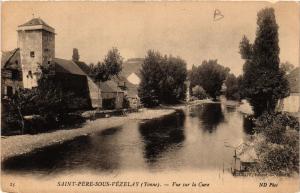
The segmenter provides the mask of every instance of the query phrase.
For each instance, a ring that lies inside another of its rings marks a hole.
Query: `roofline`
[[[40,24],[41,25],[27,26],[18,26],[17,32],[18,31],[24,31],[39,30],[44,30],[55,34],[55,29],[51,27]]]
[[[8,62],[9,60],[10,62],[10,60],[16,53],[20,48],[15,48],[13,52],[9,57],[7,60],[7,62],[6,60],[3,66],[3,68],[5,68]]]

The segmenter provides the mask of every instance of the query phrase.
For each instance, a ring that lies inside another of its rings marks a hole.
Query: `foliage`
[[[202,86],[205,91],[214,99],[216,99],[216,97],[220,95],[221,88],[223,83],[226,78],[228,73],[230,72],[229,68],[226,68],[219,64],[218,64],[217,60],[207,60],[209,61],[204,60],[201,65],[197,67],[193,66],[190,75],[191,87],[195,87],[193,86],[198,85]]]
[[[79,61],[80,58],[78,49],[77,48],[73,48],[73,52],[72,59],[74,61]]]
[[[205,91],[201,86],[197,85],[192,88],[192,93],[191,95],[195,97],[197,97],[197,99],[204,99],[208,97],[207,93]]]
[[[10,109],[7,110],[8,115],[5,119],[9,120],[13,119],[13,123],[21,129],[21,133],[27,132],[32,133],[32,129],[35,132],[40,132],[58,128],[60,126],[66,124],[66,122],[72,109],[70,109],[70,98],[76,99],[74,93],[64,90],[62,86],[59,81],[57,81],[53,72],[53,68],[52,64],[47,66],[40,66],[41,73],[39,78],[37,87],[32,89],[21,89],[16,92],[9,102]],[[29,115],[33,118],[27,119],[23,118]],[[10,116],[12,112],[15,113],[15,117]],[[80,100],[76,100],[79,106]]]
[[[90,67],[90,76],[94,78],[95,81],[99,82],[103,82],[109,80],[112,76],[116,75],[120,74],[119,73],[122,69],[123,59],[119,52],[117,48],[112,48],[112,49],[108,51],[107,55],[105,57],[104,62],[99,62],[95,65],[92,64],[88,67]]]
[[[229,74],[226,79],[225,81],[226,89],[225,95],[227,99],[234,100],[239,100],[241,99],[239,85],[240,82],[238,78],[236,78],[234,74]]]
[[[298,172],[299,158],[299,123],[297,118],[290,116],[285,113],[269,113],[265,112],[256,120],[255,125],[255,130],[259,136],[263,137],[259,142],[257,148],[259,159],[259,170],[261,171],[283,175],[287,174],[291,174],[293,172]]]
[[[258,27],[256,33],[256,39],[252,45],[245,36],[240,43],[240,53],[245,62],[243,69],[243,94],[249,101],[254,111],[256,117],[260,115],[265,111],[274,111],[277,101],[289,95],[289,89],[288,82],[285,77],[285,73],[279,66],[279,56],[278,33],[278,25],[277,25],[273,8],[266,8],[258,12],[257,19],[257,23]]]
[[[151,107],[159,105],[161,103],[176,103],[185,98],[186,87],[184,83],[187,75],[186,65],[185,61],[178,57],[167,56],[163,56],[158,52],[153,51],[149,50],[142,65],[141,74],[141,82],[139,86],[138,93],[142,103],[147,107]]]

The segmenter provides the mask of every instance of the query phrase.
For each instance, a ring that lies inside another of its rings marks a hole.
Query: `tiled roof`
[[[50,26],[41,19],[39,18],[34,18],[29,21],[21,25],[19,25],[19,27],[28,26],[42,25],[52,28],[51,26]]]

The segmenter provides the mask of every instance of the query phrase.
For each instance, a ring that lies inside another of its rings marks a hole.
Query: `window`
[[[13,88],[11,86],[7,86],[6,93],[7,91],[6,95],[7,93],[7,96],[11,97],[13,94]]]
[[[10,77],[14,80],[18,80],[19,78],[19,72],[16,70],[12,70],[12,77]]]
[[[17,59],[15,62],[15,64],[17,64],[18,66],[19,63]]]
[[[34,58],[35,56],[35,55],[34,51],[31,51],[30,53],[30,57]]]
[[[32,71],[28,71],[28,73],[26,77],[29,78],[33,78],[33,76]]]
[[[50,50],[47,48],[45,48],[44,51],[47,52]]]

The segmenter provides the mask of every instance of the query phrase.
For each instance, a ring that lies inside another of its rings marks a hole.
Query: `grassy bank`
[[[34,135],[20,135],[4,137],[1,137],[1,161],[14,156],[27,153],[37,149],[71,140],[79,136],[89,135],[91,133],[98,132],[105,129],[113,127],[120,126],[128,121],[133,120],[140,120],[157,118],[163,116],[176,112],[174,109],[142,109],[141,111],[134,113],[128,114],[127,116],[117,117],[104,118],[86,122],[82,127],[78,128],[69,129],[61,130],[57,130],[53,132],[36,134]]]

